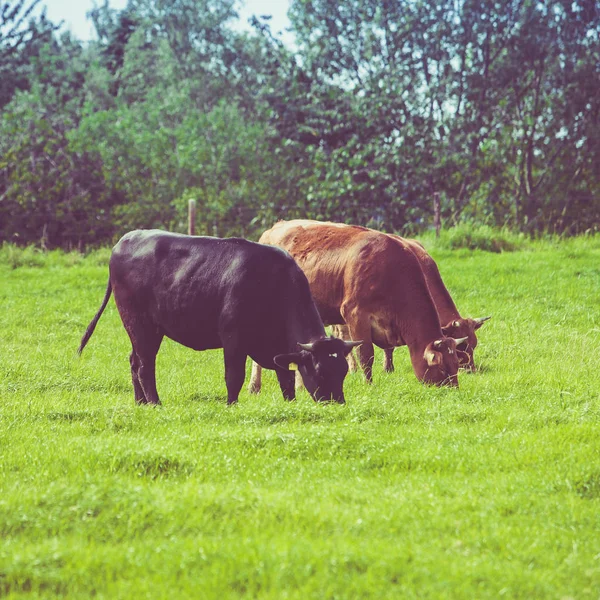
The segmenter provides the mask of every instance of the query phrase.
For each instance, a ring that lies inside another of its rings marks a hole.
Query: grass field
[[[494,316],[481,330],[476,357],[480,372],[460,375],[460,390],[426,388],[415,380],[405,348],[396,350],[396,374],[384,375],[379,362],[370,388],[357,373],[346,379],[347,406],[314,404],[304,391],[293,404],[283,401],[272,372],[265,372],[263,393],[256,398],[243,391],[238,406],[227,408],[221,351],[196,353],[166,340],[158,356],[157,377],[162,408],[135,407],[128,363],[129,343],[112,300],[82,357],[75,355],[79,340],[101,302],[107,280],[106,251],[87,256],[20,252],[5,246],[0,260],[0,597],[145,598],[600,598],[600,237],[556,243],[533,243],[514,253],[431,250],[463,316]]]

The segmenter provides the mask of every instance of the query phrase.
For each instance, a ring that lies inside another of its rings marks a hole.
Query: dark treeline
[[[118,12],[100,4],[91,13],[98,40],[84,44],[46,19],[39,0],[5,0],[0,6],[0,241],[70,247],[107,243],[124,230],[143,226],[185,230],[187,199],[198,199],[198,233],[255,236],[278,218],[308,217],[357,223],[412,234],[431,224],[432,193],[440,192],[443,222],[503,225],[526,232],[576,233],[598,227],[600,216],[600,13],[597,0],[504,0],[293,0],[289,14],[296,44],[285,46],[264,17],[254,18],[250,32],[239,29],[236,0],[130,0],[126,9]]]

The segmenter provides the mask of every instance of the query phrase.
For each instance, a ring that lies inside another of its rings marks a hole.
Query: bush
[[[472,226],[463,224],[441,232],[440,238],[435,241],[436,248],[454,250],[463,248],[470,250],[479,250],[496,253],[505,252],[509,252],[524,249],[528,244],[527,238],[522,234],[514,233],[505,228],[499,229],[493,228],[489,226]]]
[[[24,266],[33,267],[40,267],[46,265],[46,260],[42,251],[32,246],[22,248],[16,245],[8,243],[3,243],[0,249],[0,264],[4,264],[9,266],[14,269]]]
[[[0,265],[6,265],[13,269],[24,267],[52,267],[57,266],[71,267],[81,264],[84,260],[84,256],[77,251],[65,252],[59,249],[48,251],[44,251],[34,246],[29,246],[23,247],[13,244],[5,242],[0,248]],[[109,251],[104,249],[96,253],[105,253]],[[106,264],[98,261],[94,264]]]
[[[99,266],[107,266],[112,252],[112,247],[106,247],[104,248],[99,248],[93,251],[86,255],[85,260],[86,264],[90,265]]]

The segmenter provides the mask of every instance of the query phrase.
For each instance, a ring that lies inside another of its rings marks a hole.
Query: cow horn
[[[477,324],[481,325],[482,324],[493,317],[489,316],[486,316],[488,317],[479,318],[475,318],[474,320]]]
[[[345,346],[348,348],[353,348],[361,345],[363,343],[362,339],[361,341],[357,341],[347,340],[349,341],[344,341]]]
[[[458,345],[467,341],[468,341],[468,337],[464,337],[462,338],[454,338],[454,340],[456,343],[456,345]]]
[[[442,346],[443,342],[443,340],[437,340],[433,342],[434,349],[435,348],[440,348]]]
[[[301,343],[296,344],[302,349],[308,351],[308,352],[312,352],[314,348],[314,343],[305,344]]]

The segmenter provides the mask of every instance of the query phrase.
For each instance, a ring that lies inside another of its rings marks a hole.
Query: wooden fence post
[[[440,196],[439,192],[434,192],[433,198],[434,218],[434,223],[436,234],[436,238],[439,238],[440,234],[441,224],[441,215],[440,200]]]
[[[196,199],[189,199],[188,206],[188,235],[195,236],[196,212]]]

